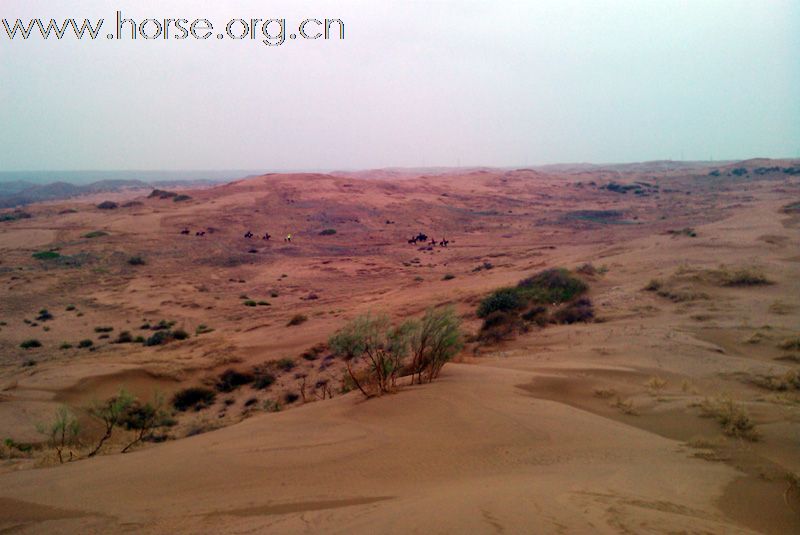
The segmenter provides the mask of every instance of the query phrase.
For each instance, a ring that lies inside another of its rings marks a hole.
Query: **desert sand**
[[[798,162],[754,160],[721,165],[656,163],[621,166],[563,166],[545,169],[487,169],[264,175],[201,190],[179,191],[191,198],[181,203],[131,192],[115,210],[98,210],[96,198],[25,206],[32,217],[0,224],[0,437],[34,448],[0,461],[0,530],[24,533],[800,533],[800,509],[786,475],[800,473],[800,389],[773,381],[798,373],[800,324],[800,212],[785,207],[800,200],[800,177],[780,171]],[[324,356],[300,357],[360,313],[382,310],[398,321],[446,304],[456,307],[469,342],[437,381],[370,399],[340,389],[345,364]],[[58,464],[37,429],[62,404],[79,414],[88,441],[100,431],[84,409],[125,389],[142,399],[213,381],[225,369],[242,369],[290,357],[295,365],[265,391],[245,386],[221,395],[204,410],[178,414],[163,443],[146,443],[120,455],[123,431],[96,457]],[[492,343],[478,340],[477,303],[490,292],[547,268],[585,266],[584,275],[595,310],[594,322],[536,327]],[[755,440],[728,435],[714,418],[703,417],[703,405],[728,398],[744,410],[754,426]],[[112,342],[123,331],[149,336],[159,320],[173,322],[191,336],[159,346]],[[740,270],[763,273],[764,284],[718,284],[719,273]],[[283,402],[304,381],[334,385],[332,400],[316,391],[292,403]],[[407,241],[419,231],[451,243],[429,249]],[[43,347],[22,350],[19,344],[34,337]],[[55,250],[59,258],[37,259],[32,254]],[[262,409],[276,400],[284,405],[279,413]],[[294,327],[287,324],[300,313],[308,319]],[[43,308],[55,317],[37,322]],[[97,327],[113,327],[105,339]],[[91,338],[92,350],[76,345]]]

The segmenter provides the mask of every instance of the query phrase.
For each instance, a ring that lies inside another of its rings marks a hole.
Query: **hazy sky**
[[[661,159],[723,159],[800,156],[800,2],[792,0],[487,1],[202,1],[82,1],[1,0],[0,18],[106,18],[101,37],[94,41],[83,38],[8,40],[0,23],[0,170],[103,169],[320,169],[437,165],[518,165],[563,162],[613,162]],[[287,34],[305,18],[341,18],[345,24],[345,40],[287,41],[281,46],[267,47],[258,40],[106,40],[105,35],[116,26],[115,10],[130,18],[207,18],[221,31],[231,18],[287,18]]]

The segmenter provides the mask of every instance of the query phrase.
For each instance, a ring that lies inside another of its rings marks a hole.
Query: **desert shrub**
[[[286,372],[291,370],[295,368],[296,362],[292,358],[286,357],[276,361],[275,366],[279,369]]]
[[[144,345],[147,346],[153,346],[162,345],[168,343],[171,339],[171,333],[168,331],[158,330],[151,336],[145,340]]]
[[[253,388],[259,390],[263,390],[268,388],[276,382],[276,378],[273,374],[268,371],[263,367],[258,367],[253,370],[254,381],[253,379],[252,386]]]
[[[445,274],[442,278],[443,281],[446,281],[451,280],[455,278],[455,275],[448,273],[449,274]]]
[[[178,194],[174,192],[163,190],[158,189],[154,189],[148,196],[148,198],[166,199],[171,197],[175,198]]]
[[[796,336],[787,339],[781,342],[778,346],[780,349],[787,350],[800,350],[800,336]]]
[[[192,198],[188,195],[184,194],[178,194],[173,197],[173,202],[181,202],[190,200]]]
[[[518,283],[518,288],[523,288],[523,293],[528,300],[535,303],[562,303],[570,300],[585,292],[588,288],[584,282],[570,274],[568,270],[561,268],[554,268],[543,271],[532,277],[524,279]]]
[[[25,349],[29,349],[42,347],[42,345],[40,341],[36,339],[29,339],[24,341],[20,344],[20,348]]]
[[[520,317],[516,311],[509,312],[497,310],[485,317],[479,333],[477,339],[484,342],[493,343],[498,343],[512,336],[518,330],[522,327]]]
[[[67,305],[65,309],[67,311],[72,311],[76,310],[76,309],[75,305]]]
[[[423,383],[423,378],[429,382],[438,377],[444,365],[454,357],[463,347],[463,336],[460,326],[460,321],[451,306],[438,310],[429,308],[421,320],[408,322],[399,327],[394,335],[398,340],[394,343],[402,349],[406,337],[412,359],[411,366],[412,384],[416,375],[418,383]]]
[[[200,324],[196,329],[195,331],[196,335],[206,334],[212,332],[215,330],[211,328],[204,324]]]
[[[552,318],[556,323],[565,324],[571,324],[579,322],[588,322],[594,319],[594,310],[593,305],[590,299],[584,297],[570,303],[565,304],[552,314]]]
[[[80,424],[74,414],[66,406],[61,406],[56,409],[54,418],[50,423],[37,425],[38,431],[46,436],[48,446],[55,450],[60,463],[64,463],[64,456],[65,450],[69,450],[69,460],[72,460],[74,453],[71,448],[79,445]]]
[[[575,270],[576,272],[586,276],[595,276],[598,272],[596,268],[590,263],[584,263]]]
[[[787,214],[795,214],[800,213],[800,200],[792,203],[785,205],[781,208],[781,212]]]
[[[179,411],[184,412],[190,409],[198,411],[211,405],[216,400],[216,393],[212,390],[205,387],[197,386],[184,389],[175,393],[171,402],[173,407]]]
[[[764,285],[771,284],[771,281],[767,279],[763,273],[758,270],[750,268],[741,268],[733,270],[729,270],[721,267],[718,271],[712,272],[712,276],[718,277],[718,283],[724,286],[745,286]]]
[[[153,402],[142,403],[134,399],[125,409],[120,416],[118,424],[128,430],[134,432],[134,438],[120,451],[125,454],[135,445],[143,441],[151,439],[159,429],[175,425],[175,421],[164,407],[163,397],[156,395]]]
[[[659,279],[651,279],[648,283],[643,289],[644,291],[656,292],[663,288],[664,282]]]
[[[401,370],[404,358],[407,354],[410,330],[410,325],[407,323],[395,328],[391,326],[388,317],[384,315],[374,316],[367,314],[356,318],[334,334],[329,340],[329,345],[334,354],[344,358],[348,371],[354,383],[367,398],[371,396],[352,370],[352,362],[362,358],[368,363],[369,378],[376,386],[379,395],[390,391],[396,384],[397,377]]]
[[[38,315],[35,319],[42,322],[51,320],[55,317],[46,309],[41,309]]]
[[[95,333],[107,333],[111,332],[115,329],[114,328],[110,326],[99,326],[94,328]]]
[[[114,428],[120,423],[121,419],[130,406],[134,403],[134,398],[124,390],[120,390],[116,396],[112,397],[101,403],[96,402],[90,407],[88,411],[90,415],[102,423],[105,431],[95,447],[87,456],[92,457],[98,453],[106,441],[111,438]]]
[[[118,336],[115,342],[116,343],[120,344],[127,343],[131,343],[133,342],[133,338],[130,332],[128,331],[122,331]]]
[[[178,340],[185,340],[189,338],[189,333],[182,329],[176,329],[171,332],[171,335],[173,339]]]
[[[147,341],[146,340],[143,336],[136,336],[133,341],[135,342],[133,343],[139,343],[143,344]]]
[[[68,343],[69,342],[65,342],[61,344],[59,348],[62,350],[67,350],[72,348],[73,347],[72,344]]]
[[[257,302],[253,300],[249,300],[249,299],[243,302],[244,305],[249,307],[253,307],[257,306]]]
[[[101,237],[108,236],[108,233],[104,231],[96,230],[98,231],[93,231],[83,235],[84,238],[91,239]]]
[[[62,256],[56,251],[41,251],[32,254],[32,257],[38,260],[52,260],[60,258]]]
[[[740,438],[750,441],[757,441],[759,436],[752,421],[744,408],[739,404],[727,397],[722,397],[717,399],[706,399],[700,404],[701,414],[702,416],[715,418],[723,429],[723,433],[729,436]]]
[[[258,307],[259,306],[270,306],[272,305],[268,302],[263,300],[261,300],[257,302]]]
[[[97,209],[108,210],[114,209],[118,208],[118,203],[111,201],[104,201],[97,205]]]
[[[219,376],[216,382],[215,386],[218,391],[227,393],[231,392],[244,385],[252,383],[255,378],[253,374],[245,372],[237,371],[232,369],[228,369]]]
[[[144,265],[146,264],[145,260],[140,256],[133,256],[128,259],[128,264],[133,266],[137,266]]]
[[[325,229],[320,232],[319,234],[323,236],[335,235],[337,233],[336,229],[328,228],[330,229]]]
[[[775,391],[783,391],[800,390],[800,373],[796,370],[790,370],[781,375],[775,376],[758,376],[751,379],[753,383],[760,387]]]
[[[528,310],[521,315],[522,319],[526,321],[532,322],[540,326],[544,326],[548,321],[548,311],[547,307],[541,305],[537,305]]]
[[[300,397],[300,395],[294,392],[287,392],[284,397],[284,399],[285,403],[290,404],[291,404],[297,401]]]
[[[497,290],[482,300],[478,308],[477,313],[478,317],[484,318],[493,312],[499,311],[506,312],[520,309],[524,306],[525,302],[521,295],[521,292],[516,288],[502,288]]]
[[[17,211],[0,214],[0,222],[8,222],[31,218],[32,216],[31,214],[26,212],[17,210]]]
[[[89,348],[93,346],[94,342],[90,339],[84,339],[79,342],[78,345],[79,348]]]
[[[287,326],[296,326],[301,324],[307,321],[308,317],[302,314],[296,314],[291,318],[287,324]]]
[[[22,364],[22,367],[32,367],[36,366],[37,362],[34,359],[30,358],[29,359],[25,359]]]

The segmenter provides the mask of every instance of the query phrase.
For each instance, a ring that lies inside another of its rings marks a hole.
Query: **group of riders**
[[[419,233],[408,240],[408,244],[417,244],[419,243],[433,247],[437,245],[443,247],[447,247],[450,241],[444,238],[442,240],[438,241],[431,237],[429,242],[427,234]],[[251,239],[256,236],[253,232],[248,230],[243,236],[246,239]],[[272,237],[269,233],[265,233],[261,238],[262,240],[269,241]],[[292,234],[287,234],[283,241],[289,243],[292,241]],[[195,236],[205,237],[206,231],[196,231]],[[183,235],[189,235],[191,231],[187,228],[185,228],[179,233]]]

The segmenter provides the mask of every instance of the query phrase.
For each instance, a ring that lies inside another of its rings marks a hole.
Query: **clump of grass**
[[[590,299],[583,297],[573,302],[566,304],[557,310],[552,314],[552,318],[556,323],[565,324],[571,324],[581,322],[591,322],[594,318],[594,311],[593,304]]]
[[[778,346],[779,348],[785,350],[800,350],[800,336],[795,336],[782,341]]]
[[[652,376],[645,382],[645,386],[652,392],[659,392],[666,387],[667,381],[663,378],[656,376]]]
[[[90,239],[102,237],[110,235],[107,232],[98,230],[96,231],[92,231],[88,233],[83,235],[83,238]]]
[[[296,314],[288,321],[287,326],[296,326],[306,322],[308,320],[307,316],[306,316],[302,314]]]
[[[796,370],[790,370],[781,375],[773,376],[758,376],[751,378],[751,382],[756,385],[763,388],[774,391],[781,391],[800,390],[800,373]]]
[[[610,399],[618,396],[616,390],[612,388],[595,388],[593,391],[593,395],[601,399]]]
[[[211,328],[204,324],[199,324],[201,325],[198,325],[195,331],[196,335],[206,334],[214,331],[212,330],[215,330]]]
[[[734,437],[750,441],[756,441],[760,438],[755,426],[747,412],[741,404],[735,402],[728,397],[723,396],[719,398],[713,399],[706,398],[700,404],[701,415],[705,417],[711,417],[715,418],[722,428],[724,434]]]
[[[38,348],[42,347],[42,343],[39,340],[35,339],[29,339],[24,341],[20,344],[20,348],[25,349],[29,349]]]
[[[275,375],[270,372],[263,366],[261,367],[256,367],[253,371],[254,379],[252,383],[252,387],[257,390],[263,390],[268,388],[275,383],[276,379]]]
[[[183,412],[191,409],[198,411],[203,409],[213,404],[216,398],[216,393],[212,390],[208,388],[199,386],[184,389],[175,393],[172,399],[172,406],[177,410]]]
[[[115,342],[116,343],[120,344],[127,343],[131,343],[133,342],[133,338],[130,332],[128,331],[122,331],[118,336]]]
[[[293,358],[286,357],[276,361],[275,366],[279,369],[286,372],[290,371],[296,367],[296,363]]]
[[[635,408],[631,400],[623,400],[620,396],[616,396],[614,402],[612,402],[611,406],[618,409],[624,414],[633,416],[638,415],[638,411]]]
[[[660,279],[651,279],[648,283],[643,289],[645,291],[656,292],[662,289],[665,283]]]
[[[746,286],[767,285],[772,283],[761,271],[754,268],[742,268],[730,270],[722,266],[720,269],[711,272],[711,275],[717,278],[719,285],[732,287],[737,286]]]
[[[62,256],[56,251],[38,251],[40,252],[32,253],[32,257],[38,260],[52,260],[60,258]]]
[[[256,377],[251,373],[243,372],[232,369],[228,369],[219,376],[216,382],[215,386],[218,391],[227,393],[235,390],[244,385],[252,383]]]

